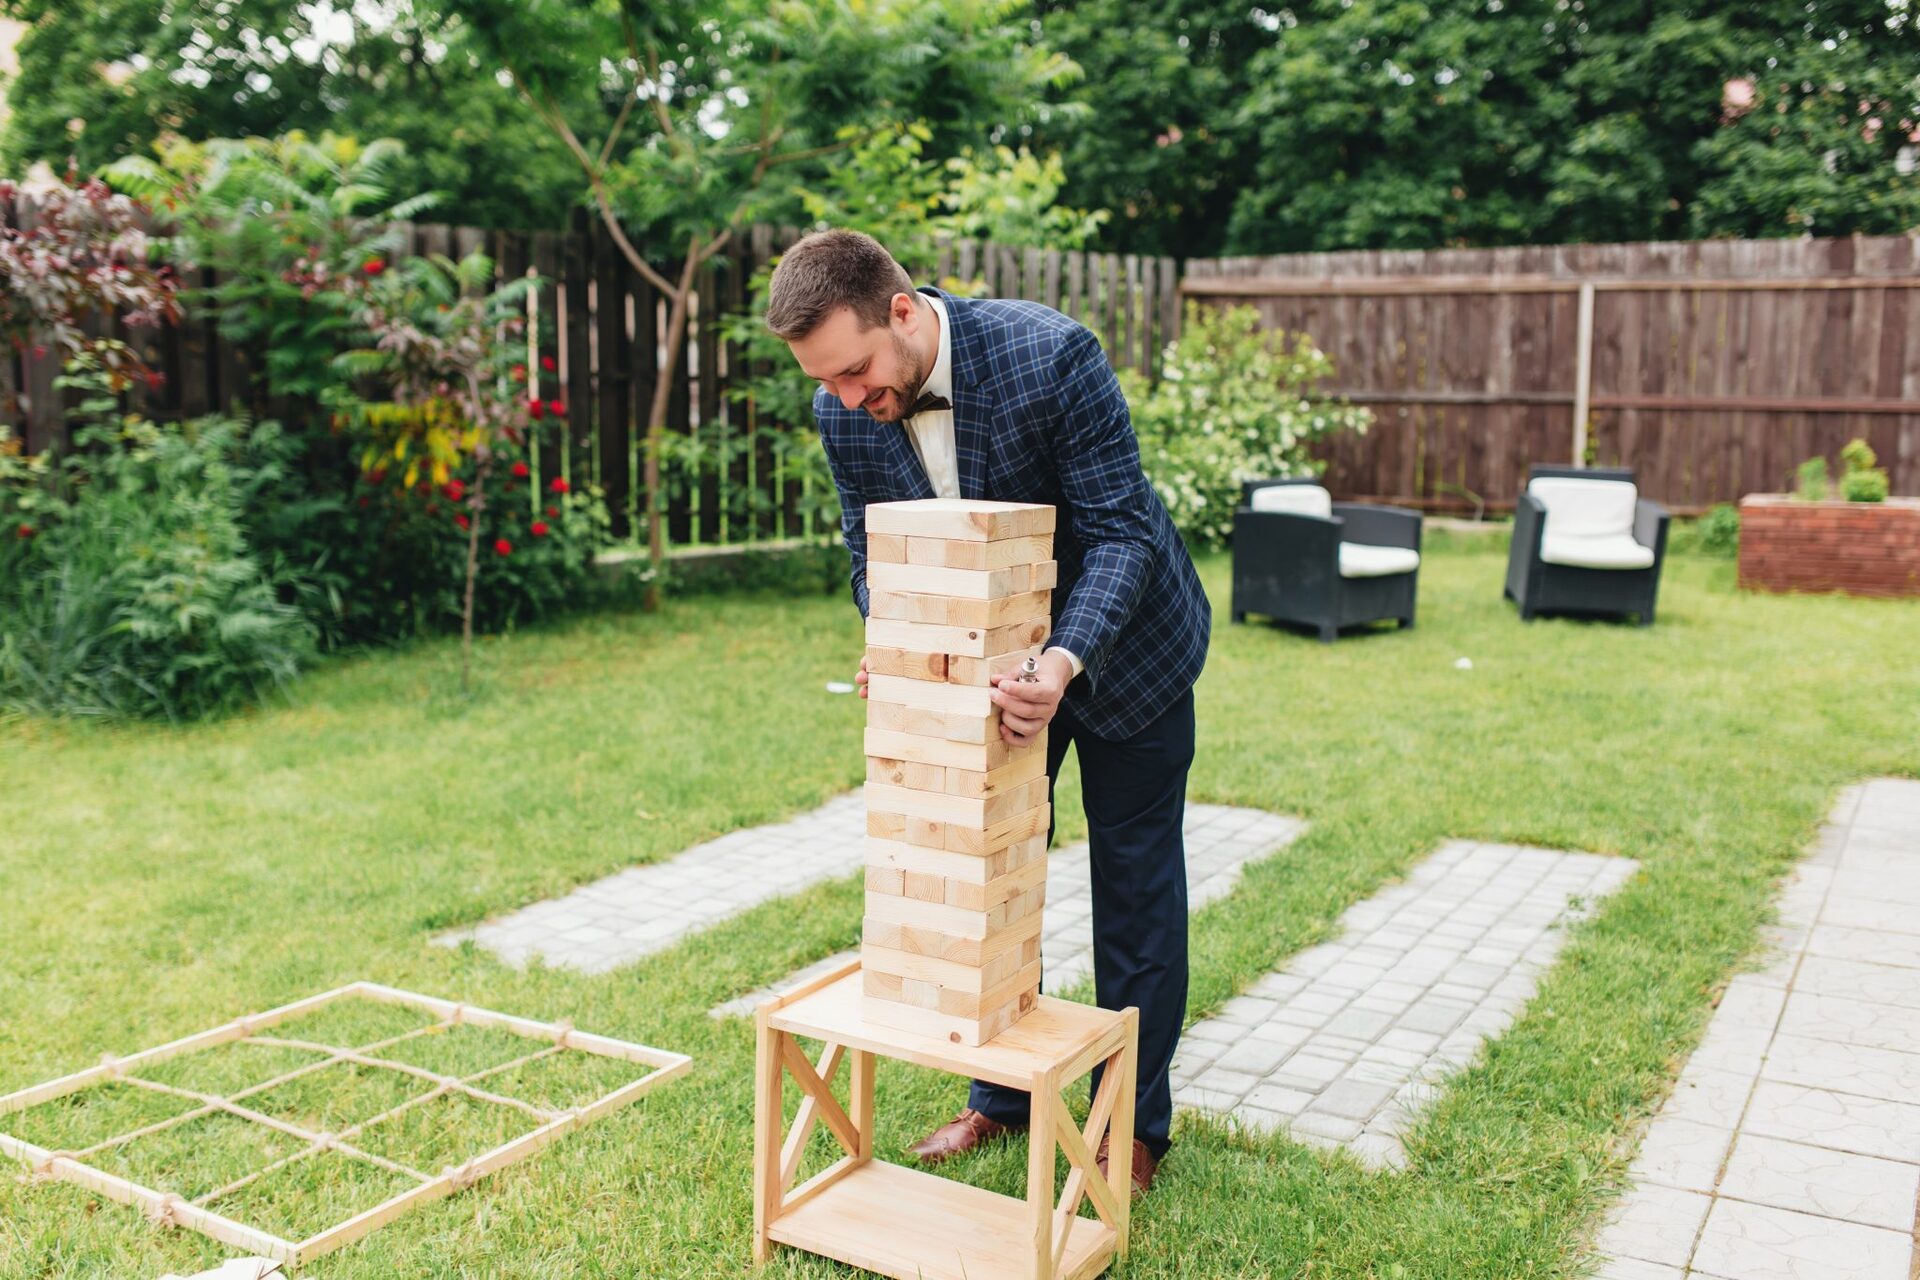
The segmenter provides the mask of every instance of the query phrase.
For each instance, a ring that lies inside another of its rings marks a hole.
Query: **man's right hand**
[[[863,699],[868,698],[868,684],[869,678],[867,657],[863,655],[854,682],[857,689],[858,696]]]

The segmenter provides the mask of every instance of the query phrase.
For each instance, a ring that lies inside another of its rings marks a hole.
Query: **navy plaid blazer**
[[[957,467],[962,498],[1052,504],[1058,509],[1054,554],[1059,566],[1050,641],[1077,654],[1086,668],[1068,687],[1066,700],[1085,729],[1103,738],[1126,738],[1148,725],[1194,684],[1204,664],[1212,612],[1192,562],[1162,502],[1143,473],[1126,402],[1096,337],[1085,326],[1042,304],[1015,300],[966,300],[928,287],[945,301],[951,325],[951,358]],[[843,538],[852,555],[852,593],[864,617],[867,612],[865,505],[935,496],[904,425],[877,422],[863,409],[849,410],[822,388],[813,401],[820,434],[841,501]]]

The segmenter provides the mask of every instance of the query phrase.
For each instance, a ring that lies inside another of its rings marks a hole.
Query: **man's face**
[[[888,324],[864,329],[852,308],[840,307],[804,338],[788,343],[804,372],[849,409],[863,408],[877,421],[898,423],[919,395],[931,370],[931,361],[920,356],[920,343],[925,336],[918,307],[911,294],[894,294]]]

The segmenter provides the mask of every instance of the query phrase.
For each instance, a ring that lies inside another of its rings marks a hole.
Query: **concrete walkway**
[[[1763,972],[1734,978],[1661,1114],[1648,1126],[1631,1172],[1636,1187],[1620,1202],[1598,1242],[1603,1280],[1909,1280],[1915,1273],[1915,1203],[1920,1191],[1920,782],[1877,780],[1843,794],[1811,855],[1795,871],[1782,897],[1773,960]]]
[[[1422,861],[1406,879],[1345,911],[1338,940],[1303,951],[1185,1034],[1171,1070],[1177,1102],[1320,1145],[1342,1146],[1374,1166],[1398,1166],[1404,1157],[1398,1136],[1447,1075],[1474,1059],[1484,1041],[1500,1034],[1525,1005],[1564,941],[1563,923],[1589,912],[1637,870],[1633,860],[1516,846],[1453,841]]]

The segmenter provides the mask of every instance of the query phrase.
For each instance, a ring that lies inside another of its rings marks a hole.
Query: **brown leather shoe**
[[[1131,1199],[1137,1201],[1147,1193],[1150,1188],[1160,1161],[1152,1155],[1143,1140],[1135,1139],[1132,1145],[1130,1177],[1131,1185]],[[1096,1157],[1096,1164],[1103,1177],[1107,1175],[1109,1163],[1108,1139],[1103,1136]]]
[[[950,1157],[969,1151],[984,1142],[1026,1127],[1001,1125],[971,1108],[964,1108],[954,1119],[907,1149],[925,1165],[935,1165]]]

